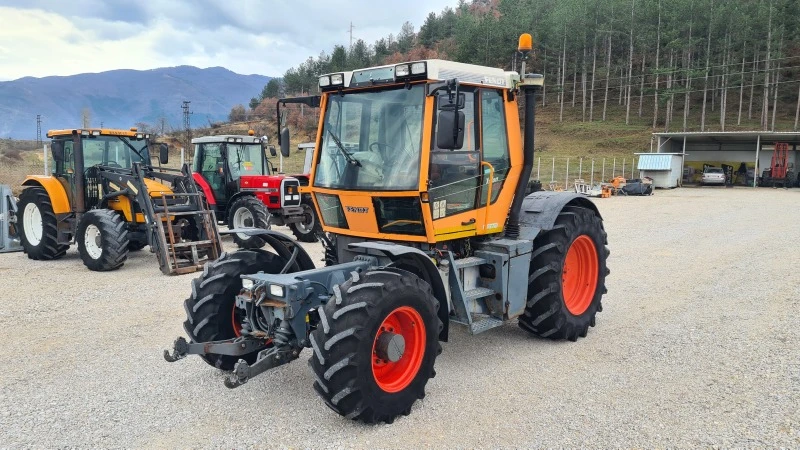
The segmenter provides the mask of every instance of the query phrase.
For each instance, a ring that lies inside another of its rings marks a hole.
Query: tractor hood
[[[150,197],[155,198],[159,197],[163,194],[172,194],[173,192],[171,188],[166,185],[151,179],[145,178],[144,180]]]
[[[240,186],[244,189],[250,189],[279,188],[282,180],[288,177],[282,175],[248,175],[240,177]]]

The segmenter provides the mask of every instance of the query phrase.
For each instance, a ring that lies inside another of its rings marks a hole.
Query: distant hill
[[[250,99],[258,94],[271,78],[266,76],[237,74],[221,67],[202,69],[190,66],[180,66],[148,70],[118,70],[96,73],[38,78],[27,77],[11,81],[0,82],[0,138],[35,139],[37,114],[42,114],[42,135],[49,129],[81,126],[83,108],[89,108],[92,126],[127,128],[138,122],[156,125],[162,116],[167,119],[168,128],[182,129],[182,100],[191,100],[192,126],[208,125],[208,121],[226,120],[231,108],[237,104],[247,105]]]

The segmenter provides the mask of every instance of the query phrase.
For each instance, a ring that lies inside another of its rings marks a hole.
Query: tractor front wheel
[[[52,203],[45,189],[41,187],[29,187],[24,190],[20,197],[18,218],[21,229],[21,239],[24,251],[30,259],[39,260],[53,260],[63,257],[69,246],[58,243],[58,221],[52,207]]]
[[[86,267],[93,271],[109,271],[118,269],[124,264],[127,258],[129,241],[127,228],[125,223],[117,212],[106,209],[95,209],[85,213],[77,227],[77,241],[79,253]]]
[[[289,226],[298,241],[313,243],[318,241],[316,234],[321,229],[314,206],[310,198],[305,197],[301,204],[303,211],[304,219],[302,223],[291,223]]]
[[[609,272],[605,264],[609,254],[606,235],[601,218],[589,209],[577,207],[565,207],[558,216],[554,228],[543,232],[535,239],[528,281],[528,298],[524,314],[519,319],[520,327],[538,336],[553,339],[568,339],[573,341],[586,336],[590,326],[594,326],[596,313],[602,311],[601,298],[606,291],[605,278]]]
[[[187,317],[184,328],[192,342],[204,342],[230,339],[241,336],[242,323],[246,316],[245,311],[235,307],[235,300],[242,288],[242,280],[239,275],[256,273],[260,271],[267,273],[279,273],[286,263],[279,255],[263,250],[243,250],[231,253],[225,253],[218,259],[205,265],[202,276],[192,280],[192,292],[190,297],[183,302]],[[258,350],[249,354],[238,357],[213,354],[200,355],[208,364],[222,370],[231,371],[238,359],[244,359],[248,364],[252,364],[257,360]]]
[[[265,205],[253,195],[246,195],[235,200],[228,210],[228,229],[243,228],[256,228],[269,229],[269,213]],[[260,236],[253,236],[243,233],[234,233],[233,238],[236,244],[243,249],[254,249],[263,247],[265,242]]]
[[[369,423],[383,422],[390,423],[399,415],[408,415],[415,400],[424,398],[426,384],[434,375],[434,362],[441,349],[437,336],[443,325],[437,315],[439,304],[432,293],[430,285],[412,273],[385,269],[361,273],[353,272],[351,279],[334,288],[333,295],[326,305],[318,309],[319,323],[310,337],[313,353],[309,363],[316,377],[314,388],[332,410],[345,417]]]

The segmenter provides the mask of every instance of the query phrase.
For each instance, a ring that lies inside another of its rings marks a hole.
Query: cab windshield
[[[228,160],[232,178],[236,179],[241,176],[260,175],[270,175],[269,163],[264,156],[264,154],[261,144],[235,144],[227,143],[227,148]]]
[[[82,143],[85,167],[100,165],[114,167],[131,168],[134,163],[142,163],[146,165],[150,165],[150,159],[148,147],[148,141],[144,139],[133,139],[121,136],[98,136],[98,137],[83,138]]]
[[[329,95],[324,117],[322,146],[316,167],[315,185],[330,188],[357,190],[417,190],[419,182],[419,167],[421,151],[424,97],[424,85],[418,83],[410,88],[401,87],[390,89]]]

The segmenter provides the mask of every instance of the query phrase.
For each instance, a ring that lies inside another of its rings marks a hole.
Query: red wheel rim
[[[565,304],[570,313],[577,315],[583,314],[587,310],[595,295],[599,270],[598,254],[593,240],[587,235],[580,235],[572,242],[565,258],[562,274],[562,293]]]
[[[241,337],[241,327],[242,329],[241,321],[237,314],[237,308],[234,306],[232,309],[232,317],[231,315],[233,330],[235,337]]]
[[[426,341],[426,332],[424,323],[420,314],[413,307],[403,306],[392,311],[382,322],[375,336],[372,349],[372,369],[375,380],[379,387],[386,392],[395,393],[404,389],[412,382],[419,370],[425,353]],[[405,351],[399,360],[395,362],[381,360],[376,353],[376,348],[380,335],[385,332],[389,332],[401,335],[405,341]]]

